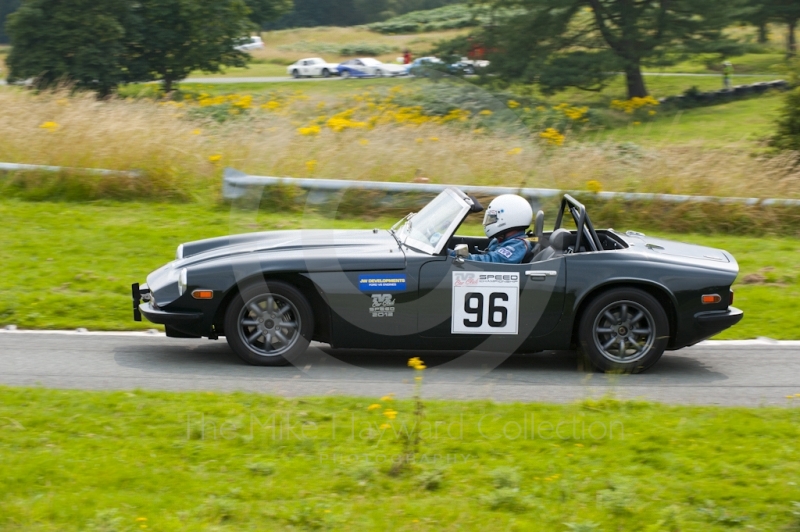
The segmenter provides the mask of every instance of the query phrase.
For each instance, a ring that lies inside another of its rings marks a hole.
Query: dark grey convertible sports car
[[[487,247],[487,238],[457,236],[455,232],[469,214],[483,210],[477,200],[449,187],[418,213],[404,218],[390,230],[311,230],[250,233],[181,244],[175,260],[150,274],[146,285],[133,284],[134,318],[165,325],[168,337],[191,338],[225,336],[232,349],[246,362],[257,365],[283,365],[304,352],[311,340],[328,343],[335,348],[474,350],[503,353],[577,349],[602,371],[641,372],[654,364],[664,352],[692,345],[738,323],[743,313],[734,307],[731,286],[739,272],[736,260],[725,251],[653,238],[631,231],[595,230],[582,204],[565,194],[552,232],[543,232],[543,212],[537,213],[532,250],[520,265],[465,261],[467,254]]]

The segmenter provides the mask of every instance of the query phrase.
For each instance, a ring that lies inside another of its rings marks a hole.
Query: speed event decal
[[[389,317],[393,317],[395,309],[395,300],[391,294],[372,294],[372,306],[369,310],[372,317],[376,318]]]
[[[453,272],[452,285],[452,320],[451,333],[456,334],[504,334],[509,335],[518,333],[519,300],[520,274],[504,272]]]
[[[364,291],[390,292],[395,291],[406,291],[406,274],[389,274],[365,274],[359,275],[359,290]]]

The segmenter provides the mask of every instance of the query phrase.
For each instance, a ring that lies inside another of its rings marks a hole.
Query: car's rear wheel
[[[381,69],[376,69],[375,75],[378,77],[384,77],[385,74],[383,70]]]
[[[300,78],[301,77],[299,72],[297,69],[293,69],[292,72],[292,77],[296,79]]]
[[[326,78],[330,77],[330,71],[326,68],[322,70],[322,75],[325,79]]]
[[[235,353],[244,361],[254,365],[267,366],[275,366],[286,365],[306,350],[310,342],[314,328],[314,319],[312,310],[307,300],[299,290],[286,283],[275,281],[268,281],[243,289],[233,300],[226,311],[224,327],[227,341]]]
[[[646,370],[658,361],[666,348],[669,337],[669,322],[664,308],[653,296],[642,290],[634,288],[616,288],[603,293],[588,304],[582,316],[578,332],[581,354],[588,358],[595,367],[604,372],[637,373]]]
[[[348,78],[352,75],[351,74],[348,70],[342,70],[339,77],[347,79]]]

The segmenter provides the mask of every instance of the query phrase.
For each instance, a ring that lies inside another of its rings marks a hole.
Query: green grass
[[[102,203],[89,204],[0,200],[0,219],[15,231],[4,231],[0,237],[0,261],[3,265],[3,275],[0,279],[0,325],[15,324],[22,328],[55,329],[86,327],[93,330],[124,330],[150,328],[152,324],[131,322],[130,301],[130,283],[144,281],[147,274],[172,259],[177,245],[183,242],[240,232],[277,229],[330,227],[349,228],[390,227],[394,219],[363,220],[353,219],[332,221],[321,217],[302,218],[301,214],[262,212],[257,215],[245,212],[231,213],[227,208],[200,204]],[[661,236],[726,249],[738,259],[741,271],[736,289],[736,305],[744,310],[746,317],[739,325],[723,333],[719,338],[736,339],[764,336],[780,339],[800,339],[800,316],[796,311],[800,295],[800,240],[789,238],[764,238],[667,234]],[[755,284],[740,284],[743,277],[752,274],[763,275]],[[481,228],[474,222],[462,231],[478,235]],[[617,227],[622,230],[643,228]]]
[[[796,444],[800,411],[796,408],[736,408],[671,406],[606,399],[561,405],[426,401],[423,421],[416,426],[423,440],[413,466],[396,476],[389,475],[390,461],[402,448],[393,431],[414,430],[412,402],[341,398],[282,399],[253,394],[58,391],[41,389],[0,388],[0,502],[0,529],[45,531],[340,530],[626,530],[649,531],[797,530],[800,525],[799,502],[800,451]],[[378,428],[387,421],[380,410],[367,411],[371,402],[399,412],[389,428]]]
[[[779,110],[783,104],[783,97],[779,94],[770,94],[761,97],[753,98],[716,105],[663,113],[654,120],[638,125],[632,124],[599,132],[591,132],[584,136],[589,141],[628,141],[651,145],[675,145],[702,141],[705,147],[726,147],[733,143],[751,143],[761,141],[772,133]]]

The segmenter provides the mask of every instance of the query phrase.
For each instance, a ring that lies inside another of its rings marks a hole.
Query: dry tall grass
[[[0,89],[0,161],[78,167],[137,170],[154,197],[180,195],[183,190],[206,198],[218,193],[222,167],[230,166],[259,175],[398,181],[411,181],[418,173],[436,183],[541,187],[570,190],[600,187],[604,190],[758,197],[800,197],[800,171],[794,165],[794,155],[759,159],[742,150],[711,150],[698,146],[642,148],[633,145],[587,144],[568,139],[563,146],[544,146],[537,135],[479,133],[449,125],[384,125],[369,129],[349,129],[338,133],[324,127],[318,136],[299,135],[298,128],[307,123],[296,114],[279,114],[256,108],[249,115],[219,124],[207,119],[191,119],[183,109],[150,101],[98,100],[89,95],[43,94],[39,96],[13,88]],[[316,101],[306,100],[293,104],[316,112]]]

